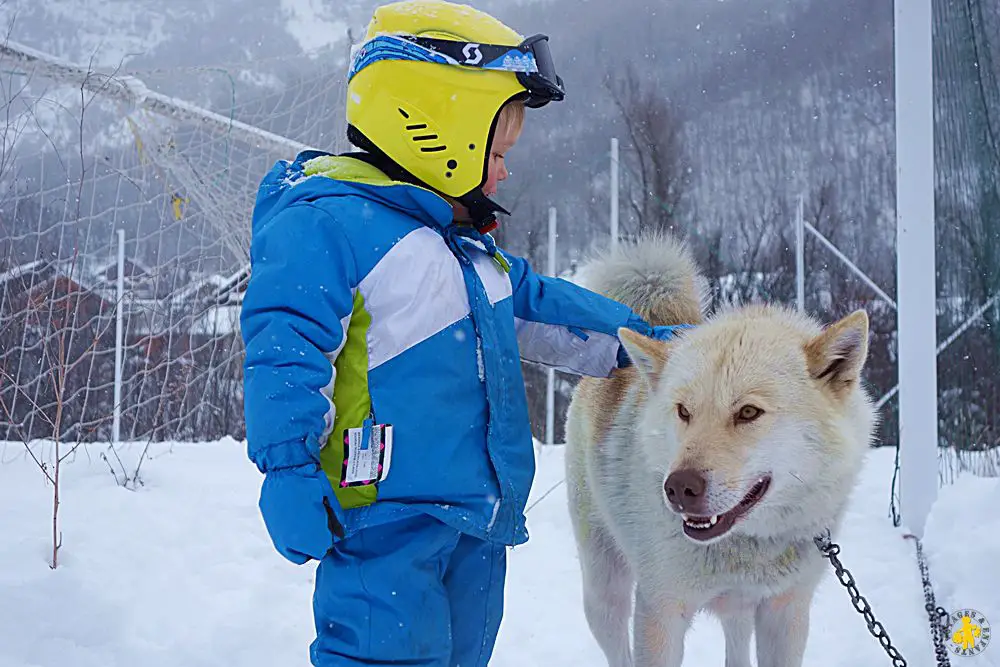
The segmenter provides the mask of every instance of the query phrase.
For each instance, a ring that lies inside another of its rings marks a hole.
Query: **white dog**
[[[835,536],[875,428],[877,418],[859,378],[867,355],[868,317],[860,310],[825,328],[803,315],[779,307],[756,306],[737,308],[703,320],[705,284],[686,248],[668,238],[643,239],[584,267],[584,285],[627,304],[655,325],[695,324],[666,343],[623,330],[619,333],[634,364],[609,379],[583,378],[576,389],[567,417],[567,478],[569,502],[581,562],[587,622],[612,667],[681,667],[686,632],[695,614],[705,609],[718,615],[725,632],[726,667],[750,667],[750,639],[756,631],[757,667],[801,666],[808,635],[810,602],[826,565],[812,539],[828,528]]]

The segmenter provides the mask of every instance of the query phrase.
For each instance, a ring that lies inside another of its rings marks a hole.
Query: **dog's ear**
[[[810,340],[805,346],[805,353],[809,372],[813,378],[837,390],[849,387],[858,382],[868,354],[869,320],[865,310],[857,310],[826,328],[823,332]]]
[[[644,336],[630,329],[622,327],[618,331],[618,335],[629,357],[645,379],[652,385],[657,382],[667,361],[670,344]]]

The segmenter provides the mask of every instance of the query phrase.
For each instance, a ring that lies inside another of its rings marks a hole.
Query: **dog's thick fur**
[[[868,319],[860,310],[825,328],[806,316],[784,308],[758,305],[732,308],[708,318],[704,317],[706,285],[686,247],[666,237],[647,237],[583,267],[582,282],[588,287],[625,303],[655,325],[695,324],[668,342],[656,341],[623,329],[620,334],[634,364],[608,379],[584,378],[577,387],[567,415],[567,482],[570,508],[582,569],[587,622],[612,667],[681,667],[685,635],[694,615],[703,609],[717,614],[725,632],[726,667],[750,667],[750,640],[755,633],[758,667],[801,666],[808,634],[810,602],[825,569],[812,538],[828,528],[835,536],[876,425],[876,416],[859,377],[867,355]],[[771,480],[759,501],[724,534],[707,540],[687,536],[683,523],[683,497],[672,507],[665,488],[687,489],[671,484],[673,472],[695,470],[705,482],[696,517],[727,516],[762,479]]]

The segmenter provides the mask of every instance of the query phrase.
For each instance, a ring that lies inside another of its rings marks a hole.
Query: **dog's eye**
[[[677,404],[677,409],[678,417],[686,423],[690,421],[691,416],[689,412],[685,406],[681,404]]]
[[[754,421],[761,416],[764,412],[763,410],[755,406],[747,404],[743,406],[737,414],[736,421],[739,423],[746,423]]]

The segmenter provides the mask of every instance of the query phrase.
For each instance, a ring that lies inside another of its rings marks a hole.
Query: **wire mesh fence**
[[[243,437],[241,346],[238,325],[239,308],[248,278],[249,223],[257,182],[276,159],[295,155],[295,142],[257,141],[264,133],[236,132],[224,121],[208,122],[184,101],[149,94],[143,83],[129,76],[100,74],[70,65],[31,58],[6,45],[0,56],[6,127],[1,127],[0,192],[0,440],[41,440],[106,441],[112,438],[117,415],[120,437],[138,440],[210,440],[226,435]],[[295,123],[303,139],[329,125],[327,101],[339,93],[326,82],[305,80],[298,96],[282,94],[230,109],[227,115],[279,126]],[[124,231],[123,261],[119,262],[118,230]],[[274,105],[286,105],[282,114],[270,113]]]
[[[51,161],[18,158],[11,166],[16,173],[0,212],[2,230],[0,271],[0,439],[23,440],[58,437],[64,440],[110,440],[115,409],[116,347],[120,354],[121,433],[123,438],[189,439],[241,434],[240,361],[238,314],[240,292],[246,280],[246,268],[212,218],[214,211],[191,205],[188,191],[135,151],[107,159],[104,155],[84,157],[82,167],[65,155],[65,172],[47,175]],[[118,228],[127,230],[119,293]],[[119,310],[123,324],[120,338],[116,335]]]
[[[996,470],[996,449],[1000,442],[1000,323],[1000,151],[1000,5],[982,0],[936,0],[933,5],[934,29],[936,212],[938,236],[938,337],[942,347],[938,357],[939,445],[956,451],[942,454],[942,470]],[[959,336],[951,336],[959,327],[965,327]]]

